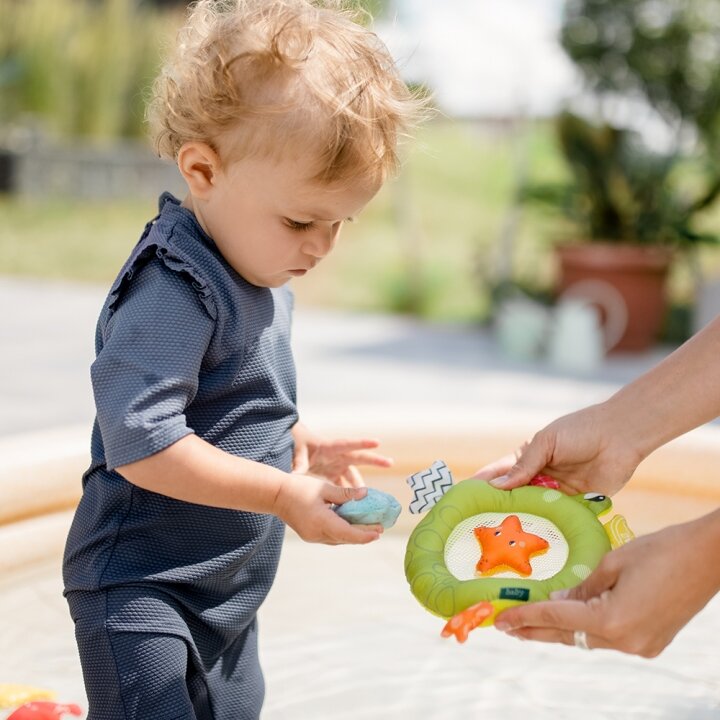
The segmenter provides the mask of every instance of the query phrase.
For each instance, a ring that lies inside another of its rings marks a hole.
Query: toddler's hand
[[[338,516],[331,506],[355,499],[361,499],[368,491],[364,488],[340,487],[315,477],[289,473],[275,500],[274,513],[288,525],[305,541],[335,545],[340,544],[365,544],[378,539],[383,531],[382,525],[363,526],[350,524]]]
[[[298,422],[292,431],[295,442],[295,452],[293,462],[293,471],[297,473],[306,473],[323,477],[336,485],[359,488],[364,485],[362,476],[356,466],[363,465],[381,467],[392,467],[392,460],[370,450],[379,446],[379,441],[372,439],[353,439],[329,440],[314,434]]]

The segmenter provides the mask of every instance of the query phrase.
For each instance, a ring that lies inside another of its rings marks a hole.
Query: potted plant
[[[706,0],[688,0],[685,4],[663,0],[626,0],[612,3],[601,0],[568,0],[562,27],[562,45],[585,79],[585,100],[592,99],[593,119],[588,119],[588,101],[582,113],[563,112],[556,120],[559,144],[571,177],[568,183],[526,187],[524,198],[549,203],[563,212],[575,229],[573,238],[556,243],[560,271],[558,291],[563,292],[589,278],[597,289],[603,283],[625,302],[628,324],[616,348],[637,350],[647,348],[656,338],[663,321],[665,280],[672,260],[701,241],[716,241],[718,237],[698,229],[698,218],[714,203],[720,193],[720,54],[701,52],[702,47],[720,44],[720,30],[702,10]]]

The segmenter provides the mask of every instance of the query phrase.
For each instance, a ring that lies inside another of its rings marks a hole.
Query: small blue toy
[[[351,500],[335,507],[337,514],[351,524],[364,524],[368,525],[381,524],[386,530],[394,525],[401,511],[401,505],[392,495],[372,488],[368,488],[367,495],[359,500]]]

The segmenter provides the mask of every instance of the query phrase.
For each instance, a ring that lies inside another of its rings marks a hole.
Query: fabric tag
[[[413,499],[409,506],[410,512],[416,514],[424,512],[432,508],[452,485],[453,479],[450,471],[442,460],[437,460],[428,468],[409,476],[406,480],[413,492]]]
[[[529,601],[530,592],[529,589],[514,587],[504,587],[500,589],[499,598],[501,599],[505,599],[521,601]]]

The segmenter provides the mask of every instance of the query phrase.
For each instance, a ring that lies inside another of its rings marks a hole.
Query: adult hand
[[[628,443],[620,425],[609,410],[606,403],[595,405],[557,419],[540,431],[514,455],[505,457],[483,467],[475,473],[475,477],[488,481],[497,488],[510,489],[528,484],[536,474],[548,475],[558,481],[561,490],[570,494],[597,492],[612,495],[622,488],[629,479],[643,456]]]
[[[667,528],[653,534],[641,537],[606,555],[596,570],[579,586],[561,594],[564,598],[513,607],[499,614],[495,623],[496,628],[518,638],[573,645],[575,630],[585,631],[589,648],[609,648],[650,658],[657,656],[696,613],[700,611],[720,588],[720,567],[712,559],[720,537],[720,510],[696,520]]]

